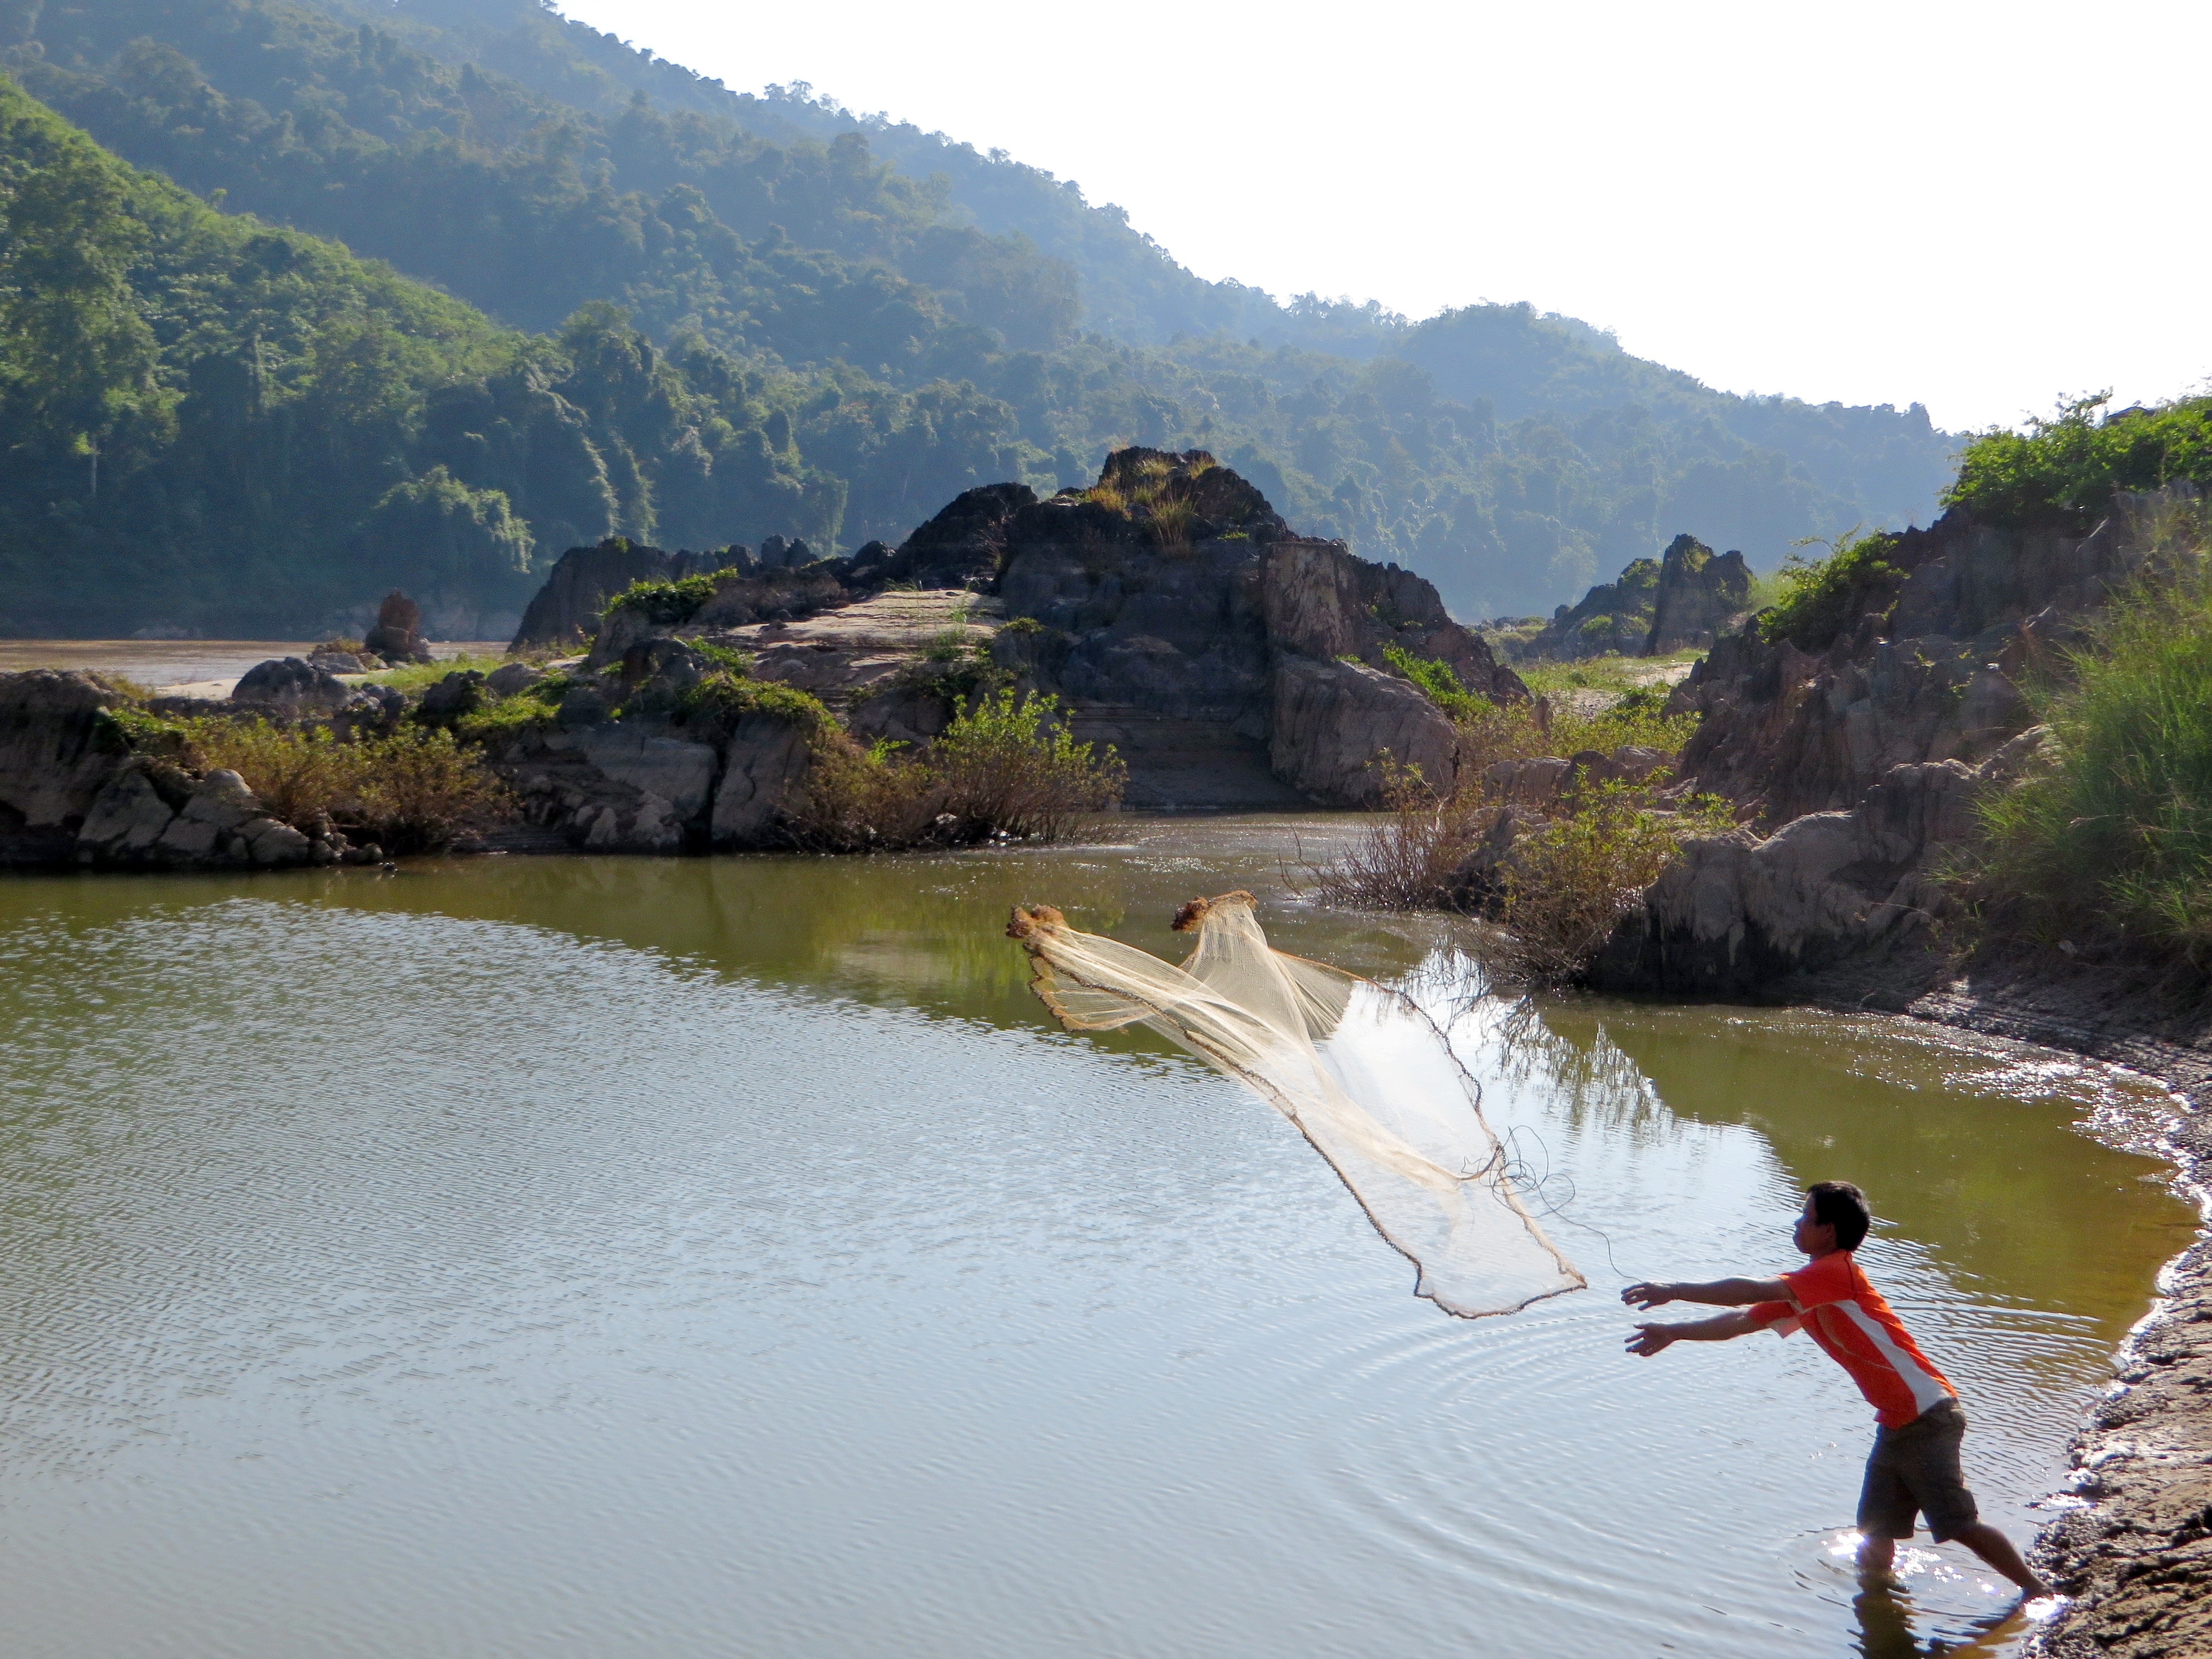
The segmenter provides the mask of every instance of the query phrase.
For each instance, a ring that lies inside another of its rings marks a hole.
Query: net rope
[[[1464,1318],[1504,1313],[1587,1285],[1584,1277],[1546,1236],[1515,1188],[1511,1160],[1481,1113],[1479,1088],[1436,1024],[1406,995],[1333,967],[1276,951],[1267,943],[1250,893],[1237,892],[1186,904],[1172,925],[1197,940],[1180,966],[1113,939],[1078,931],[1052,907],[1015,908],[1008,932],[1031,956],[1033,990],[1068,1030],[1104,1030],[1143,1024],[1258,1093],[1288,1118],[1335,1170],[1382,1236],[1419,1270],[1415,1293]]]

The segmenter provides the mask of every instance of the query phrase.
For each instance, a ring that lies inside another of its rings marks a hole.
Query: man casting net
[[[1032,956],[1032,988],[1069,1030],[1099,1030],[1143,1023],[1251,1088],[1285,1114],[1338,1173],[1382,1236],[1419,1267],[1417,1292],[1462,1317],[1507,1312],[1587,1284],[1525,1210],[1508,1176],[1506,1155],[1480,1112],[1475,1086],[1435,1024],[1405,996],[1339,969],[1272,950],[1258,924],[1251,894],[1237,892],[1185,905],[1172,926],[1197,934],[1196,946],[1179,967],[1111,939],[1076,931],[1051,907],[1015,908],[1008,932]]]

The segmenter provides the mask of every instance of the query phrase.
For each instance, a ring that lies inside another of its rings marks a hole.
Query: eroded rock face
[[[1641,649],[1644,655],[1664,655],[1687,649],[1710,647],[1720,634],[1732,625],[1740,625],[1750,606],[1750,574],[1739,550],[1717,555],[1688,534],[1679,535],[1664,552],[1653,594],[1650,624]]]
[[[607,602],[638,580],[677,580],[693,574],[727,568],[741,572],[754,568],[744,547],[735,545],[702,554],[674,553],[611,537],[594,546],[571,548],[557,561],[525,612],[510,648],[515,651],[577,645],[596,636]]]
[[[1431,699],[1409,683],[1355,662],[1291,656],[1276,668],[1269,757],[1275,773],[1293,787],[1316,799],[1358,805],[1382,805],[1389,775],[1382,759],[1419,769],[1423,782],[1440,793],[1449,793],[1457,778],[1456,732]]]

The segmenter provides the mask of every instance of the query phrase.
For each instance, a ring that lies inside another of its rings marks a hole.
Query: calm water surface
[[[277,878],[34,878],[0,884],[0,1592],[10,1654],[41,1659],[1107,1656],[1829,1655],[2004,1650],[2003,1601],[1963,1554],[1916,1553],[1905,1595],[1864,1599],[1832,1550],[1850,1519],[1870,1419],[1844,1374],[1802,1341],[1765,1339],[1626,1358],[1622,1282],[1790,1267],[1787,1227],[1808,1180],[1856,1178],[1885,1219],[1863,1258],[1967,1400],[1970,1472],[1990,1518],[2025,1539],[2115,1343],[2193,1225],[2151,1163],[2076,1131],[2152,1102],[2144,1085],[2044,1054],[1852,1017],[1558,1000],[1520,1028],[1461,988],[1457,1041],[1561,1213],[1548,1224],[1593,1285],[1513,1317],[1455,1322],[1411,1295],[1412,1273],[1292,1129],[1259,1102],[1141,1034],[1078,1038],[1048,1029],[1001,922],[1017,898],[1172,955],[1165,918],[1182,898],[1250,884],[1283,946],[1452,996],[1451,933],[1296,903],[1284,877],[1344,826],[1252,820],[1140,824],[1121,847],[864,861],[501,860]]]

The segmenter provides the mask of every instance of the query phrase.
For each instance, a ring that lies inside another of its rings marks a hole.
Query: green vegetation
[[[2056,417],[2033,420],[2026,434],[1995,429],[1974,438],[1963,451],[1956,479],[1942,497],[1946,505],[1962,506],[1992,521],[2018,526],[2050,514],[2088,514],[2101,511],[2115,489],[2146,491],[2180,479],[2212,486],[2212,397],[2197,397],[2102,415],[2109,393],[2064,403]]]
[[[836,718],[816,696],[797,688],[751,678],[749,671],[724,668],[707,676],[684,694],[675,711],[679,723],[728,726],[752,714],[765,714],[816,733],[839,730]]]
[[[1771,642],[1786,639],[1799,648],[1811,653],[1825,649],[1869,611],[1887,611],[1906,574],[1888,557],[1898,544],[1895,535],[1879,532],[1838,538],[1826,558],[1810,562],[1796,554],[1778,576],[1778,599],[1756,618],[1763,638]]]
[[[672,581],[640,579],[608,603],[607,612],[620,611],[634,613],[650,624],[660,627],[678,627],[691,620],[713,598],[718,586],[714,575],[703,573]]]
[[[2038,767],[2014,789],[1989,796],[1980,807],[1988,839],[1968,878],[1999,931],[2185,964],[2201,975],[2212,968],[2212,580],[2201,552],[2191,551],[2177,573],[2158,573],[2121,596],[2068,662],[2068,676],[2031,692],[2051,732]]]
[[[1474,719],[1486,706],[1487,702],[1467,690],[1449,665],[1439,660],[1421,658],[1402,647],[1394,644],[1383,647],[1382,654],[1390,665],[1424,692],[1443,712],[1456,721]]]
[[[357,842],[376,843],[390,854],[436,851],[470,830],[485,827],[512,811],[512,798],[485,766],[480,750],[460,745],[451,732],[406,726],[388,735],[343,739],[321,726],[291,726],[211,715],[177,721],[187,763],[204,769],[226,769],[238,772],[274,816],[301,828],[324,818]]]
[[[1127,770],[1109,746],[1103,757],[1066,732],[1054,697],[1016,693],[1010,687],[981,697],[951,722],[924,757],[907,757],[884,741],[865,747],[834,724],[817,733],[805,810],[793,827],[802,844],[827,851],[894,850],[924,844],[968,845],[997,836],[1055,842],[1119,799]]]
[[[8,629],[124,632],[145,624],[354,629],[353,611],[398,584],[443,620],[513,612],[560,551],[614,533],[692,549],[783,533],[828,551],[901,536],[967,486],[1018,478],[1042,491],[1090,483],[1099,455],[1126,444],[1212,450],[1302,527],[1425,573],[1463,615],[1546,606],[1684,526],[1757,557],[1857,519],[1921,513],[1946,473],[1947,441],[1923,414],[1731,398],[1630,356],[1598,331],[1522,307],[1475,306],[1413,326],[1382,311],[1199,282],[1118,218],[1030,168],[788,94],[737,96],[521,0],[416,0],[399,7],[250,0],[110,0],[24,13],[4,60],[33,91],[120,155],[221,202],[223,214],[98,155],[57,172],[15,121],[4,149],[40,186],[0,201],[9,222],[28,227],[19,289],[74,297],[0,317],[33,372],[21,404],[47,436],[0,479]],[[434,294],[301,232],[331,237],[445,290]],[[1168,499],[1150,526],[1171,548],[1188,508]]]
[[[506,655],[456,653],[449,658],[441,658],[432,663],[413,663],[370,671],[362,677],[364,683],[387,686],[407,694],[416,693],[456,672],[477,672],[488,674],[511,660]]]

